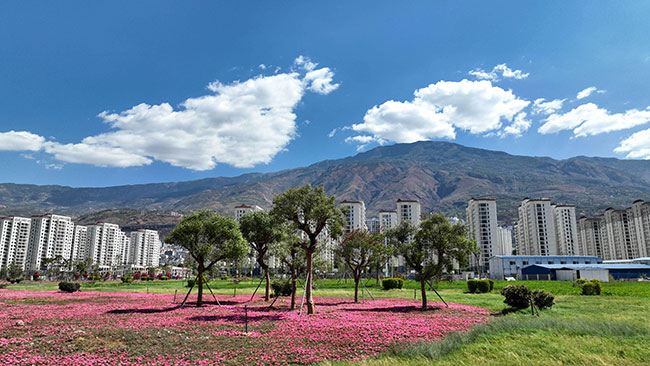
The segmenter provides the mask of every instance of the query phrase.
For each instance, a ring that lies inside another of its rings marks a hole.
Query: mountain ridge
[[[356,199],[366,201],[370,216],[382,209],[394,208],[397,198],[413,198],[421,201],[424,211],[438,210],[461,217],[468,199],[474,196],[489,196],[497,199],[500,219],[506,224],[515,218],[518,202],[525,197],[548,197],[559,203],[575,204],[579,214],[595,215],[609,206],[626,206],[636,199],[643,199],[650,195],[650,161],[578,156],[561,160],[551,158],[514,155],[505,152],[469,147],[449,142],[425,141],[413,143],[382,146],[345,158],[324,160],[307,166],[267,173],[249,173],[234,177],[218,177],[187,181],[126,185],[106,187],[83,187],[77,188],[55,185],[40,185],[0,183],[0,214],[39,213],[45,211],[54,211],[65,214],[78,215],[109,209],[121,208],[176,211],[183,212],[204,208],[229,212],[235,204],[244,203],[269,207],[274,195],[292,187],[305,184],[322,185],[329,194],[336,194],[339,199]]]

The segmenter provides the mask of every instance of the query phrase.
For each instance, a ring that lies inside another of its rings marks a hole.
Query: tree
[[[268,211],[256,211],[245,214],[240,220],[240,228],[243,236],[255,253],[255,258],[261,269],[263,270],[266,283],[265,290],[265,301],[270,301],[270,281],[269,266],[266,260],[269,253],[274,245],[284,238],[283,223],[273,218]]]
[[[295,310],[297,287],[297,281],[306,269],[306,259],[305,252],[302,248],[300,238],[296,235],[287,235],[274,249],[274,255],[287,267],[292,285],[291,300],[290,308]]]
[[[469,257],[475,249],[476,245],[474,241],[468,238],[466,228],[460,224],[451,225],[443,214],[435,214],[422,221],[418,229],[412,224],[402,224],[388,234],[393,240],[397,253],[403,256],[407,265],[416,271],[416,280],[420,282],[422,301],[422,308],[427,308],[426,281],[432,279],[438,282],[443,278],[444,274],[453,271],[455,261],[461,266],[466,265]]]
[[[7,278],[9,282],[14,283],[18,283],[23,280],[23,275],[24,271],[22,266],[19,264],[15,262],[14,262],[9,265],[7,272]]]
[[[241,235],[238,224],[234,219],[207,211],[201,211],[185,217],[174,228],[165,241],[181,246],[187,249],[190,255],[197,262],[197,278],[198,288],[197,307],[202,307],[203,283],[203,275],[205,271],[209,271],[217,262],[225,260],[235,260],[246,255],[247,247]]]
[[[383,242],[383,234],[372,234],[364,230],[357,230],[344,235],[343,240],[338,244],[337,253],[342,259],[347,267],[351,272],[355,282],[354,301],[358,303],[358,291],[362,273],[369,266],[374,266],[383,261],[386,256],[390,255],[390,248],[385,246]]]
[[[313,256],[318,248],[319,235],[324,234],[336,240],[342,233],[346,222],[342,212],[337,206],[335,196],[329,196],[325,194],[323,187],[313,187],[307,185],[297,188],[292,188],[285,192],[276,196],[273,201],[272,215],[279,220],[288,222],[291,228],[303,234],[305,238],[299,244],[305,253],[307,278],[305,292],[308,314],[313,314],[315,309],[312,295],[313,267]]]

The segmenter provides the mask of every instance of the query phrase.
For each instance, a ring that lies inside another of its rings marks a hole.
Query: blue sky
[[[0,182],[97,186],[185,180],[280,170],[351,155],[379,145],[428,139],[449,141],[516,154],[565,158],[578,155],[649,158],[650,150],[650,2],[502,2],[498,8],[485,1],[410,2],[182,2],[130,2],[0,3]]]

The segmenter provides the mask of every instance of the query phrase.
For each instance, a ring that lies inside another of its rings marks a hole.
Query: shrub
[[[133,278],[130,276],[122,276],[121,279],[122,283],[131,283],[133,282]]]
[[[477,280],[471,279],[470,278],[467,282],[468,289],[470,293],[476,293],[478,288]]]
[[[161,275],[160,280],[167,280],[170,278],[167,276],[162,276]]]
[[[133,276],[134,281],[135,280],[139,280],[141,278],[141,274],[140,272],[136,272]]]
[[[582,279],[578,279],[573,282],[573,286],[576,287],[580,287],[586,283],[587,282],[586,280],[581,278]]]
[[[145,281],[147,281],[149,276],[147,276],[149,275],[145,273],[140,275],[140,280]]]
[[[540,309],[551,308],[554,304],[554,295],[546,291],[542,290],[536,290],[538,289],[532,291],[532,296],[534,304]]]
[[[478,280],[477,282],[476,280],[477,290],[481,293],[486,293],[490,291],[490,282],[489,284],[488,280]]]
[[[501,291],[501,293],[505,298],[504,303],[514,308],[521,309],[527,308],[530,304],[531,291],[527,286],[523,285],[512,285],[504,287]]]
[[[188,278],[186,287],[193,287],[195,284],[195,279],[189,279]],[[209,278],[205,276],[203,278],[203,283],[207,283],[209,282]]]
[[[81,287],[79,283],[73,282],[67,282],[63,281],[65,282],[60,282],[58,285],[59,289],[64,292],[71,293],[78,291],[79,291],[80,287]]]
[[[227,275],[223,275],[219,278],[222,280],[228,280],[228,276]]]
[[[34,281],[37,281],[39,279],[40,275],[38,271],[34,273],[33,276],[32,275]]]
[[[592,282],[591,281],[584,283],[582,286],[582,295],[600,295],[601,293],[601,287],[599,282]]]
[[[487,280],[489,284],[489,292],[491,292],[494,288],[494,281],[490,279]]]
[[[290,296],[292,292],[292,283],[289,281],[275,281],[271,283],[271,287],[273,292],[273,296],[275,297],[286,296]]]
[[[400,278],[388,278],[383,280],[382,281],[382,286],[384,290],[397,289],[402,289],[404,284],[404,280]]]

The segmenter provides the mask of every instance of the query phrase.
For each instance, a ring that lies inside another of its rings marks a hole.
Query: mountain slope
[[[420,142],[380,147],[347,158],[324,161],[305,167],[264,174],[249,174],[231,178],[213,178],[194,181],[135,185],[100,188],[80,188],[8,184],[0,184],[0,213],[16,213],[48,210],[71,214],[81,214],[105,209],[122,208],[188,211],[203,208],[225,211],[240,203],[256,204],[268,208],[274,195],[289,188],[307,183],[324,186],[327,192],[343,199],[359,199],[365,201],[370,215],[381,209],[394,208],[396,198],[419,199],[426,211],[439,210],[461,216],[468,199],[473,196],[497,198],[500,218],[507,222],[515,218],[519,201],[525,197],[548,197],[557,202],[578,205],[578,214],[597,214],[609,206],[624,206],[639,198],[644,199],[650,195],[650,162],[599,158],[579,157],[563,160],[540,157],[515,156],[506,153],[472,148],[445,142]]]

